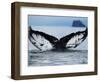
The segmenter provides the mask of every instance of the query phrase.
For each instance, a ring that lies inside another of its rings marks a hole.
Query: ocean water
[[[87,55],[88,51],[86,50],[68,50],[64,51],[48,51],[40,53],[34,53],[31,51],[29,51],[29,52],[28,66],[51,66],[62,65],[66,65],[81,64],[87,64],[88,62],[88,56]]]
[[[30,41],[27,42],[29,43],[28,46],[29,46],[28,53],[28,66],[50,66],[65,65],[72,65],[83,64],[87,64],[88,62],[88,36],[85,41],[80,44],[77,48],[67,49],[63,51],[51,51],[53,50],[42,52],[36,52],[37,49],[30,43]],[[80,31],[86,29],[84,28],[79,28],[81,27],[76,28],[72,27],[74,28],[66,27],[68,28],[64,27],[59,28],[61,27],[34,27],[31,29],[42,31],[49,34],[54,36],[60,39],[62,37],[73,32],[75,32]]]

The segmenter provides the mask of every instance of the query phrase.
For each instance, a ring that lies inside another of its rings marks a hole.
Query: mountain
[[[83,21],[78,20],[74,20],[72,24],[72,27],[87,27],[81,22]]]

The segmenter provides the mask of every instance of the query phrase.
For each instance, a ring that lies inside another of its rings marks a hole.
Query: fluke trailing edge
[[[41,51],[43,51],[55,49],[55,50],[62,49],[71,48],[75,48],[85,40],[87,36],[88,32],[87,26],[86,29],[84,31],[80,31],[73,33],[71,33],[59,39],[51,35],[47,34],[43,32],[37,31],[32,29],[30,25],[28,32],[28,34],[29,32],[28,37],[30,41],[35,47]]]

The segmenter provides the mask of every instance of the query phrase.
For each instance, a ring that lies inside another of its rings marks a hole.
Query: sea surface
[[[62,65],[66,65],[81,64],[87,64],[88,62],[88,54],[87,56],[88,52],[87,50],[67,50],[65,51],[48,51],[35,53],[34,51],[29,51],[28,66],[51,66]]]

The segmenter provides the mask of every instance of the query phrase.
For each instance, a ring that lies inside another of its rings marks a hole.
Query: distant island
[[[74,20],[72,24],[72,27],[87,27],[81,22],[83,21],[78,20]]]

